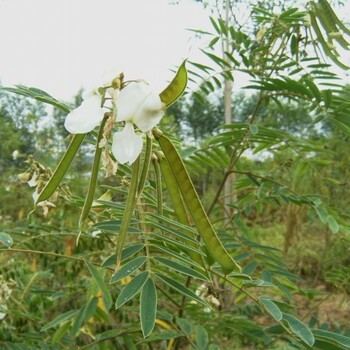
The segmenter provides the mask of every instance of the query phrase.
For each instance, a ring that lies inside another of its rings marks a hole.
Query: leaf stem
[[[34,250],[17,248],[9,248],[7,249],[0,249],[0,252],[17,253],[33,254],[42,255],[53,256],[59,258],[63,258],[77,261],[85,263],[86,258],[81,257],[77,257],[51,252]],[[92,264],[100,267],[100,263],[96,263],[90,262]]]

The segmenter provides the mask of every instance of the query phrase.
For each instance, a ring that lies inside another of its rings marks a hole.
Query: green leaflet
[[[203,326],[199,325],[198,325],[195,327],[196,337],[195,336],[197,347],[201,350],[206,350],[208,346],[209,340],[208,332],[206,330]]]
[[[270,299],[266,297],[260,297],[259,300],[260,302],[272,317],[277,321],[278,321],[282,320],[283,316],[282,313],[276,304]]]
[[[189,336],[192,332],[193,331],[192,324],[184,318],[176,317],[176,322],[180,328],[183,333],[187,336]]]
[[[161,257],[156,256],[153,259],[167,267],[174,270],[189,276],[205,281],[209,281],[209,279],[203,274],[189,267],[171,260]]]
[[[194,247],[198,246],[198,241],[197,243],[196,239],[191,236],[187,235],[189,234],[182,233],[182,231],[173,229],[169,227],[156,222],[150,221],[149,220],[148,224],[153,227],[158,228],[179,238],[185,242],[188,241],[192,243]]]
[[[44,91],[40,89],[31,87],[27,87],[22,85],[17,85],[14,87],[0,87],[0,91],[1,90],[32,98],[45,103],[52,105],[66,113],[70,113],[70,107],[63,103],[57,100],[50,95]]]
[[[316,339],[320,339],[331,343],[337,346],[341,346],[341,347],[346,349],[350,349],[350,337],[345,336],[340,334],[327,331],[319,329],[313,329],[312,331]]]
[[[200,265],[199,265],[194,261],[188,257],[184,254],[181,254],[178,250],[174,250],[164,245],[160,245],[162,244],[154,241],[149,245],[153,247],[154,247],[156,251],[164,253],[168,256],[170,256],[174,257],[174,258],[192,266],[193,267],[195,267],[201,271],[205,269]]]
[[[61,324],[75,316],[80,311],[76,310],[71,310],[57,316],[54,320],[53,320],[40,329],[43,332],[49,329]]]
[[[166,276],[160,273],[156,273],[157,277],[159,277],[162,281],[166,283],[172,288],[184,295],[200,303],[205,305],[206,307],[210,307],[208,303],[198,296],[193,292],[182,284],[178,282],[173,279]]]
[[[132,244],[122,250],[121,257],[121,261],[128,259],[130,257],[135,254],[139,251],[144,247],[144,244]],[[116,257],[115,253],[104,260],[101,266],[101,268],[104,268],[112,266],[116,264]]]
[[[315,340],[313,335],[310,329],[302,322],[295,317],[289,314],[285,313],[283,313],[283,320],[287,321],[288,324],[292,332],[308,345],[311,347],[314,344]]]
[[[77,316],[74,321],[73,325],[72,330],[73,335],[76,336],[78,333],[83,324],[87,322],[93,315],[94,314],[97,307],[98,302],[98,298],[97,297],[93,297],[90,301],[82,306]]]
[[[141,291],[140,304],[140,315],[141,327],[143,335],[145,339],[153,330],[155,324],[157,309],[157,294],[155,285],[152,278],[148,278]]]
[[[185,66],[186,62],[186,59],[180,66],[174,78],[170,83],[160,94],[160,98],[163,103],[164,103],[166,107],[168,107],[176,101],[183,93],[187,85],[188,76],[187,75],[187,71]]]
[[[96,284],[101,291],[104,304],[107,310],[109,310],[112,304],[112,298],[107,286],[104,281],[103,274],[104,271],[97,269],[94,265],[89,262],[85,260],[85,263],[93,278],[96,283]]]
[[[9,247],[13,244],[13,240],[11,236],[6,233],[0,232],[0,242],[7,247]]]
[[[339,226],[336,220],[333,216],[329,216],[328,219],[328,225],[330,229],[332,232],[333,233],[338,233],[339,229]]]
[[[111,220],[107,221],[99,222],[91,226],[93,227],[106,232],[110,232],[114,234],[115,234],[115,232],[119,230],[121,225],[122,220]],[[128,230],[129,233],[138,233],[140,232],[137,228],[133,227],[129,227]],[[134,223],[132,220],[131,223]]]
[[[73,137],[65,153],[61,159],[58,165],[49,181],[44,188],[37,199],[36,204],[46,200],[55,192],[69,167],[82,143],[84,139],[86,134],[77,134],[73,136]]]
[[[169,332],[163,332],[165,333],[161,333],[158,335],[152,336],[148,338],[147,339],[145,342],[149,342],[149,343],[158,341],[163,340],[169,340],[169,339],[181,337],[182,335],[181,333]]]
[[[235,268],[241,269],[229,254],[219,239],[206,214],[196,191],[183,162],[179,154],[171,141],[158,130],[154,130],[153,133],[159,144],[172,171],[173,176],[176,180],[179,189],[201,237],[202,237],[207,249],[212,257],[221,265],[225,273],[228,273]]]
[[[177,239],[153,232],[152,232],[150,236],[151,243],[154,240],[159,241],[163,244],[168,243],[173,245],[179,249],[184,251],[186,252],[190,251],[195,253],[199,255],[205,255],[205,253],[203,252],[198,248],[188,244],[182,242]]]
[[[345,70],[349,69],[349,67],[338,60],[336,54],[332,52],[323,36],[322,32],[317,22],[316,15],[317,17],[317,10],[314,10],[309,12],[312,27],[314,30],[316,34],[317,38],[323,49],[325,53],[336,65]]]
[[[146,262],[147,258],[146,256],[140,256],[130,261],[121,267],[112,277],[110,281],[110,284],[114,283],[128,276],[138,269],[140,267]]]
[[[61,326],[56,330],[51,339],[52,339],[52,343],[58,343],[61,339],[68,331],[68,330],[71,326],[70,322],[66,322],[66,323],[61,324]]]
[[[139,292],[146,282],[149,276],[149,272],[147,271],[143,271],[145,272],[142,272],[131,280],[123,289],[116,300],[115,307],[117,309],[123,305],[130,300]]]
[[[192,236],[196,236],[197,232],[194,228],[190,227],[188,222],[187,220],[187,224],[182,222],[173,220],[165,216],[163,216],[153,213],[149,213],[150,217],[157,219],[159,223],[166,224],[170,225],[170,227],[175,227],[177,231],[179,231],[183,232],[187,235]],[[162,226],[162,229],[165,230],[165,226]],[[149,222],[153,225],[153,220]],[[190,239],[194,239],[190,237],[187,239],[192,240]],[[175,233],[173,232],[167,231],[170,233]]]

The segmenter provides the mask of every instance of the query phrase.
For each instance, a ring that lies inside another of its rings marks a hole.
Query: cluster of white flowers
[[[29,163],[29,167],[24,173],[18,174],[18,178],[22,183],[27,183],[30,187],[35,188],[32,197],[35,204],[37,200],[41,191],[42,191],[52,174],[50,169],[45,167],[37,161],[30,155],[25,162]],[[44,217],[46,217],[49,211],[49,209],[55,207],[54,201],[56,201],[58,197],[58,193],[57,191],[51,196],[50,201],[46,200],[39,203],[37,205],[42,207]]]
[[[202,284],[195,290],[196,295],[205,300],[209,303],[210,306],[218,308],[221,304],[219,300],[208,290],[208,286],[206,284]],[[203,311],[206,313],[211,313],[212,311],[213,310],[209,307],[205,307]],[[193,301],[190,303],[198,303],[194,301]]]
[[[88,94],[83,96],[83,101],[81,105],[69,113],[65,121],[65,127],[71,134],[79,134],[86,133],[92,130],[101,123],[106,113],[112,109],[112,126],[119,122],[124,122],[123,130],[114,132],[111,150],[118,163],[125,164],[125,163],[132,164],[137,158],[142,151],[143,143],[142,135],[136,133],[134,125],[143,133],[147,132],[157,125],[164,114],[164,106],[158,94],[154,92],[146,82],[131,82],[119,90],[119,84],[107,84],[94,90]],[[112,101],[112,107],[105,106],[105,102],[110,98]],[[111,97],[106,98],[106,94]]]

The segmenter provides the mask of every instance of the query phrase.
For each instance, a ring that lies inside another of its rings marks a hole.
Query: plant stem
[[[150,135],[146,134],[146,146],[144,159],[143,166],[140,177],[139,183],[138,185],[137,196],[140,197],[142,193],[146,180],[148,173],[150,162],[152,150],[152,140]]]
[[[132,167],[132,175],[125,208],[123,215],[119,233],[116,248],[116,270],[119,266],[121,261],[121,252],[123,248],[125,241],[130,221],[136,198],[138,186],[139,171],[140,165],[140,155],[133,164]]]
[[[35,254],[40,255],[44,255],[51,256],[59,258],[63,258],[77,261],[82,262],[84,263],[86,259],[82,257],[78,257],[61,254],[51,252],[34,250],[17,248],[9,248],[7,249],[0,249],[0,253],[4,252],[13,253]],[[101,263],[89,262],[92,264],[100,267]]]

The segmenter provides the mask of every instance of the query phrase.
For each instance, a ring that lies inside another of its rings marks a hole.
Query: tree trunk
[[[234,201],[233,190],[234,179],[234,175],[232,172],[227,178],[225,183],[224,190],[225,222],[227,224],[232,216],[232,205]],[[224,118],[225,124],[232,124],[232,90],[233,88],[231,80],[225,78],[224,85]],[[230,53],[231,49],[230,41],[228,37],[223,40],[223,59],[229,62],[226,56],[225,51]],[[228,29],[229,25],[230,5],[230,0],[225,0],[225,20],[226,26]],[[232,170],[227,168],[225,172]]]

